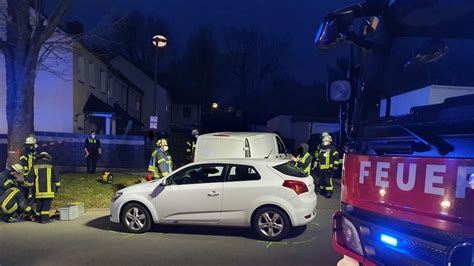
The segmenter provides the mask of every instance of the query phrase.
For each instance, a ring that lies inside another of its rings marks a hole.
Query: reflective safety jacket
[[[50,162],[46,160],[40,160],[35,163],[33,167],[34,174],[29,175],[28,181],[28,185],[34,184],[34,194],[35,198],[54,198],[55,193],[60,186],[60,178],[55,172]]]
[[[300,168],[302,170],[307,174],[310,175],[311,169],[311,163],[313,159],[313,155],[312,157],[309,152],[306,152],[302,158],[301,158],[298,156],[299,159],[297,163],[296,162],[296,167]]]
[[[16,187],[10,187],[4,194],[0,196],[0,213],[7,214],[12,214],[13,212],[22,211],[28,212],[32,211],[32,209],[29,203],[26,199],[20,188]]]
[[[339,154],[336,148],[331,144],[326,146],[322,145],[320,149],[316,151],[315,156],[315,167],[319,168],[321,170],[337,170],[339,166]]]
[[[187,159],[192,162],[194,160],[194,156],[196,147],[196,142],[195,138],[193,139],[189,139],[186,143],[186,149]]]
[[[8,189],[14,185],[14,182],[15,178],[10,173],[10,171],[6,170],[4,172],[0,173],[0,195],[3,195]]]
[[[20,163],[23,167],[24,175],[25,179],[27,178],[30,173],[30,169],[31,169],[35,161],[36,156],[36,152],[32,151],[30,151],[27,149],[23,149],[23,150],[20,156]]]
[[[158,148],[152,153],[149,164],[148,169],[148,171],[152,172],[153,174],[154,179],[159,179],[167,176],[171,174],[172,170],[172,159],[168,152],[164,152],[164,151]]]

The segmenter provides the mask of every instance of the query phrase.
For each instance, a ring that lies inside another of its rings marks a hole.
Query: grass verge
[[[99,174],[91,175],[93,174],[61,174],[61,192],[57,194],[53,201],[52,208],[56,209],[70,202],[84,202],[86,208],[108,208],[112,195],[118,190],[134,184],[137,180],[139,176],[121,173],[114,175],[114,179],[112,184],[106,184],[98,181]]]

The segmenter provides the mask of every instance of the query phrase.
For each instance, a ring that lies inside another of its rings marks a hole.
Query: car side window
[[[196,184],[209,183],[224,182],[225,174],[225,165],[212,165],[208,164],[206,165],[195,165],[185,169],[171,176],[167,184],[174,185],[183,185]]]
[[[258,172],[255,168],[251,166],[241,165],[234,165],[232,166],[231,166],[229,171],[229,175],[227,179],[228,182],[247,181],[251,181],[260,180],[261,178],[260,174]]]

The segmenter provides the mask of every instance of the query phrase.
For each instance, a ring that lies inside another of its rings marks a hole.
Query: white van
[[[198,138],[194,157],[194,161],[201,161],[211,159],[250,158],[289,158],[290,154],[288,154],[285,146],[282,140],[277,134],[271,133],[247,132],[220,132],[201,135]]]

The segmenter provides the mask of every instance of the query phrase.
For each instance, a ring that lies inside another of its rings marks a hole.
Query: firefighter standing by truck
[[[173,168],[171,155],[169,153],[169,148],[168,143],[166,139],[159,139],[156,143],[156,150],[152,153],[149,164],[148,169],[152,174],[154,179],[160,179],[167,176],[171,174]]]
[[[54,170],[52,163],[52,156],[45,152],[41,152],[37,157],[35,162],[33,166],[33,170],[28,177],[28,182],[34,184],[34,196],[36,200],[37,214],[39,214],[39,221],[42,223],[46,223],[50,222],[49,212],[51,207],[51,204],[55,196],[55,193],[58,193],[60,188],[60,179],[58,175]]]
[[[315,155],[315,167],[313,167],[317,169],[317,176],[319,180],[319,187],[321,195],[327,198],[331,198],[334,190],[333,183],[333,178],[339,166],[339,154],[335,146],[331,144],[332,138],[329,134],[322,136],[322,144],[316,152]]]
[[[26,138],[24,146],[21,154],[20,155],[20,164],[21,164],[23,168],[24,180],[27,178],[34,163],[36,155],[37,141],[35,136],[31,135],[30,136]]]
[[[302,143],[298,148],[298,154],[296,158],[292,156],[291,159],[294,163],[295,161],[295,166],[303,171],[307,174],[310,175],[311,169],[311,164],[313,160],[313,156],[309,154],[309,145],[305,143]]]
[[[24,190],[16,180],[23,178],[23,166],[20,164],[16,164],[7,168],[4,172],[0,173],[0,214],[2,214],[4,222],[15,222],[27,215],[33,216],[34,213],[31,207],[31,202],[25,197]]]

